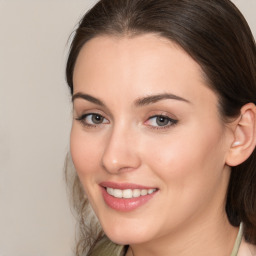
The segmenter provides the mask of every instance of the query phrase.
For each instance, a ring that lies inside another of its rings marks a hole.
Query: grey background
[[[71,122],[71,107],[69,95],[64,76],[64,70],[68,47],[67,40],[81,16],[96,0],[51,0],[46,1],[32,0],[0,0],[0,256],[68,256],[73,255],[72,249],[74,245],[75,226],[68,202],[63,174],[63,166],[65,155],[69,147],[69,133]],[[255,36],[256,32],[256,0],[234,0],[247,19]]]

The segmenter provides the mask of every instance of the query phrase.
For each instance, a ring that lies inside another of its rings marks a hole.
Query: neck
[[[233,247],[235,242],[236,237],[238,233],[238,228],[232,226],[229,222],[225,214],[223,212],[222,218],[214,219],[210,221],[208,219],[188,225],[182,229],[180,229],[176,232],[167,236],[161,237],[149,243],[141,244],[130,245],[129,249],[126,255],[129,256],[140,256],[144,255],[151,256],[155,255],[168,256],[174,255],[177,256],[192,256],[190,255],[205,256],[205,255],[212,256],[221,255],[226,256],[230,256]]]

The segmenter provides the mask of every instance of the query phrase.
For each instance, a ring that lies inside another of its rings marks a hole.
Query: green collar
[[[239,230],[234,246],[230,256],[237,256],[239,249],[242,239],[243,235],[243,224],[241,221],[240,225]]]

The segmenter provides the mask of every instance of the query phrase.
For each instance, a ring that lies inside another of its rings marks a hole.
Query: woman
[[[256,233],[256,158],[255,154],[256,134],[256,53],[254,40],[246,21],[234,5],[228,0],[101,0],[82,19],[76,31],[71,47],[66,70],[67,81],[72,95],[74,119],[71,134],[71,155],[77,173],[73,188],[76,207],[80,215],[81,240],[77,248],[77,256],[88,251],[88,255],[125,255],[129,256],[156,255],[166,256],[173,255],[255,255]],[[88,206],[87,197],[100,223],[100,227],[90,229],[97,234],[88,233],[88,226],[92,225],[85,213]]]

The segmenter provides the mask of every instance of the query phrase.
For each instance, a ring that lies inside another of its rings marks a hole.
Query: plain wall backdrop
[[[75,225],[70,209],[63,174],[63,166],[65,155],[69,148],[69,132],[71,125],[71,108],[69,92],[66,84],[64,71],[68,48],[67,44],[68,38],[77,23],[86,10],[91,7],[97,0],[0,0],[0,256],[73,256]],[[245,16],[255,36],[256,32],[256,0],[233,0]]]

